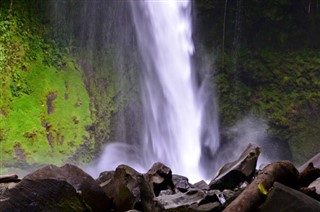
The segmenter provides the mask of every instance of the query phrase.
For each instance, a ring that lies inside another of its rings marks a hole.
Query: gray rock
[[[172,175],[172,179],[174,186],[174,188],[178,191],[184,192],[188,191],[191,187],[192,185],[188,182],[188,178],[183,176],[177,175]]]
[[[277,182],[275,182],[272,189],[269,193],[266,202],[261,205],[259,209],[260,212],[278,211],[287,212],[299,212],[303,211],[314,212],[319,212],[320,210],[320,202],[319,202],[304,194],[300,192]]]
[[[192,185],[195,189],[196,188],[204,190],[209,190],[210,188],[208,184],[203,180],[200,181]]]
[[[249,179],[254,175],[258,157],[260,153],[260,149],[257,145],[249,144],[247,147],[237,160],[226,164],[221,168],[216,175],[211,181],[209,185],[211,189],[217,189],[221,190],[226,189],[232,189],[240,183]]]
[[[90,207],[94,211],[105,211],[111,208],[112,202],[105,194],[101,188],[95,180],[89,175],[79,168],[71,164],[67,164],[61,167],[58,167],[54,165],[49,165],[35,171],[35,172],[31,173],[23,178],[24,179],[34,180],[49,179],[53,179],[62,181],[66,181],[68,183],[73,186],[83,199]]]
[[[220,212],[221,210],[221,206],[219,202],[210,202],[205,204],[199,205],[195,205],[197,204],[192,205],[190,208],[196,210],[194,211],[208,212],[206,211],[211,212]]]
[[[313,188],[314,187],[317,194],[320,195],[320,177],[318,178],[309,185],[308,188]]]
[[[86,211],[90,210],[86,206],[82,201],[80,195],[76,191],[73,186],[68,183],[64,181],[56,180],[52,179],[34,180],[23,179],[20,183],[18,183],[15,187],[4,192],[4,194],[0,195],[0,211],[2,212],[11,211],[9,212],[28,211]]]
[[[201,201],[203,199],[207,196],[206,195],[203,191],[196,189],[192,189],[185,193],[181,192],[178,192],[172,195],[168,195],[160,196],[156,197],[155,200],[160,203],[159,204],[163,206],[165,210],[170,209],[178,209],[176,208],[185,209],[189,207],[189,206],[193,204],[197,204],[198,205]]]
[[[144,176],[146,180],[147,180],[155,195],[156,196],[158,196],[161,190],[165,190],[170,189],[174,191],[174,184],[172,180],[172,172],[170,168],[161,163],[157,162],[158,163],[154,163],[152,167]]]
[[[298,168],[298,171],[301,172],[311,163],[312,163],[315,168],[320,168],[320,152],[318,153],[313,157]]]
[[[106,183],[111,180],[114,174],[114,171],[106,171],[101,173],[100,174],[99,176],[96,180],[96,181],[99,185],[105,183]]]

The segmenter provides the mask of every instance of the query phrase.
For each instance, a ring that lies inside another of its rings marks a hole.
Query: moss
[[[92,122],[90,110],[90,99],[83,80],[83,70],[74,63],[73,59],[56,46],[53,41],[44,38],[46,30],[41,30],[46,27],[38,18],[30,18],[24,7],[18,7],[12,15],[2,11],[0,17],[0,78],[1,82],[0,109],[0,144],[1,166],[2,170],[9,166],[30,165],[51,163],[60,164],[71,158],[71,157],[83,143],[87,142],[88,155],[92,154],[94,143],[86,129]],[[24,157],[18,156],[18,152]]]
[[[221,119],[224,126],[229,126],[245,116],[245,114],[252,113],[264,118],[269,122],[270,128],[269,133],[276,136],[289,141],[293,153],[294,161],[300,163],[313,155],[317,140],[309,134],[319,134],[320,130],[314,123],[318,116],[318,106],[320,103],[319,67],[320,67],[319,53],[311,50],[297,51],[288,52],[271,50],[264,50],[254,52],[246,51],[242,51],[239,58],[239,63],[235,66],[231,65],[232,60],[227,58],[224,64],[217,62],[218,72],[217,76],[218,82],[219,99]]]

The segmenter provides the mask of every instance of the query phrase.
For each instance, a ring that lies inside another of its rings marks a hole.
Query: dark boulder
[[[112,206],[111,201],[105,194],[97,182],[89,175],[79,168],[75,166],[70,164],[66,164],[65,166],[59,167],[53,165],[49,165],[42,168],[24,177],[23,179],[35,180],[48,179],[53,179],[57,180],[64,181],[72,185],[81,196],[87,205],[94,211],[104,211],[109,210]]]
[[[35,211],[88,211],[89,209],[86,205],[81,199],[80,195],[76,191],[73,186],[68,183],[64,181],[56,180],[52,179],[34,180],[23,179],[20,183],[17,184],[14,188],[6,190],[3,194],[0,195],[0,211],[2,212]]]
[[[0,183],[16,182],[20,182],[22,180],[17,177],[19,176],[14,174],[12,175],[0,175]]]
[[[311,163],[312,163],[315,168],[320,168],[320,152],[318,153],[313,157],[305,163],[298,168],[298,171],[301,172]]]
[[[257,146],[250,143],[247,147],[237,160],[226,164],[220,169],[215,177],[210,181],[209,185],[211,189],[217,189],[221,190],[226,189],[231,189],[235,188],[238,184],[251,178],[254,174],[256,170],[256,166],[258,158],[260,153],[260,148]]]
[[[314,163],[309,163],[307,167],[301,172],[300,171],[299,178],[299,186],[304,187],[306,187],[315,180],[320,177],[320,168],[315,168],[313,164]]]
[[[116,169],[110,181],[109,178],[106,183],[101,182],[102,188],[106,195],[112,199],[114,206],[114,210],[120,212],[129,210],[134,209],[142,211],[157,211],[157,209],[153,202],[154,195],[148,183],[145,179],[143,175],[132,168],[128,166],[124,165],[119,165]]]
[[[319,212],[320,210],[320,202],[319,202],[300,192],[284,185],[277,182],[275,182],[272,189],[269,193],[266,202],[262,204],[259,211],[262,212],[276,211],[291,212],[299,212],[303,211],[314,212]]]

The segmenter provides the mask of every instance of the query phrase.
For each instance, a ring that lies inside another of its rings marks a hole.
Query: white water
[[[203,114],[203,103],[198,99],[199,89],[194,85],[191,58],[194,52],[194,45],[192,39],[191,12],[191,2],[187,0],[151,0],[147,1],[131,1],[132,8],[138,43],[143,61],[143,96],[145,128],[144,139],[140,145],[136,144],[131,145],[116,143],[108,144],[95,170],[99,172],[115,168],[122,163],[130,165],[143,173],[150,168],[154,162],[160,161],[172,169],[173,173],[187,176],[192,183],[204,178],[200,176],[199,162],[201,155],[201,125]],[[217,147],[217,143],[212,146]]]
[[[141,27],[141,22],[136,22],[136,24],[141,51],[149,53],[149,55],[143,54],[143,58],[146,65],[147,72],[145,76],[145,95],[144,99],[145,109],[148,115],[147,120],[147,128],[144,147],[152,147],[152,153],[146,157],[147,161],[161,161],[170,167],[174,173],[178,173],[193,178],[199,173],[198,169],[200,156],[201,111],[197,103],[193,85],[191,65],[191,58],[194,48],[191,36],[192,34],[190,15],[191,9],[190,1],[146,1],[144,7],[149,18],[148,28]],[[149,29],[150,34],[150,38],[146,40],[145,35]],[[159,85],[156,87],[153,77],[157,78]]]

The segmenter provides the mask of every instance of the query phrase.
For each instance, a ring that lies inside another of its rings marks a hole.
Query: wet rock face
[[[115,211],[126,211],[132,209],[148,211],[155,211],[154,207],[153,202],[154,195],[148,183],[145,179],[143,175],[132,168],[128,166],[124,165],[118,166],[113,174],[111,179],[107,179],[106,183],[102,182],[100,184],[103,190],[108,197],[112,199],[113,205]]]
[[[144,175],[145,179],[149,182],[149,184],[153,191],[156,197],[157,196],[158,196],[161,191],[164,190],[170,189],[170,190],[174,191],[174,186],[172,172],[170,168],[161,163],[158,162],[154,164],[153,165],[149,171]],[[177,180],[178,182],[178,177],[176,177]]]
[[[254,175],[256,168],[257,161],[260,153],[260,149],[257,145],[249,144],[245,150],[238,159],[232,162],[226,164],[221,168],[219,170],[217,174],[211,181],[209,185],[210,189],[232,189],[236,187],[240,183],[250,178]]]
[[[272,189],[268,195],[268,197],[265,203],[261,206],[259,211],[263,212],[276,211],[283,211],[298,212],[305,211],[312,212],[316,212],[320,211],[320,202],[313,199],[304,194],[286,186],[277,182],[275,182]]]
[[[273,211],[285,210],[290,211],[319,211],[319,169],[310,164],[300,173],[290,161],[279,161],[269,164],[254,175],[256,163],[260,151],[259,147],[250,145],[237,160],[223,166],[211,182],[209,186],[204,180],[193,185],[189,183],[187,177],[173,174],[170,168],[161,163],[155,163],[147,173],[143,174],[126,165],[119,165],[115,171],[102,172],[96,180],[77,167],[69,164],[62,167],[50,165],[31,173],[21,180],[17,175],[0,176],[0,212],[5,211],[123,211],[138,211],[155,212],[170,211],[174,212],[197,211]],[[222,189],[213,189],[217,187]]]
[[[0,211],[84,211],[89,210],[81,199],[80,195],[76,191],[73,186],[66,182],[58,180],[50,179],[36,180],[32,180],[24,179],[13,188],[7,190],[4,194],[0,195]]]

